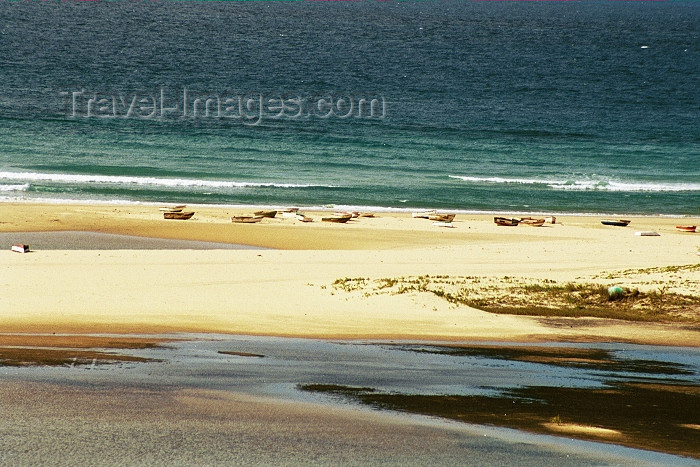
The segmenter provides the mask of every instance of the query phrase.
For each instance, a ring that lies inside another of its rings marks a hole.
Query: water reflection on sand
[[[119,352],[160,361],[145,363],[124,362],[112,365],[17,368],[1,368],[5,384],[36,382],[69,385],[73,391],[90,391],[97,387],[141,388],[145,391],[202,390],[258,396],[354,413],[370,413],[354,399],[338,397],[327,392],[302,391],[299,387],[309,384],[369,388],[383,394],[419,395],[494,396],[517,388],[538,387],[596,390],[614,383],[674,384],[697,388],[700,384],[700,354],[695,348],[655,347],[626,344],[545,344],[529,345],[488,343],[452,343],[448,346],[438,343],[338,341],[219,335],[179,335],[168,336],[177,339],[160,347]],[[409,415],[384,415],[373,412],[374,416],[399,417],[403,426],[429,424],[431,429],[446,430],[457,438],[445,444],[442,459],[434,458],[439,463],[454,460],[468,444],[474,465],[496,462],[493,452],[511,464],[598,464],[641,463],[678,465],[694,463],[692,459],[606,445],[523,433],[506,429],[482,427]],[[318,463],[346,460],[350,463],[372,459],[372,453],[366,451],[354,458],[332,457],[333,448],[321,443],[311,450],[325,451]],[[486,436],[490,442],[478,448],[466,441]],[[347,441],[363,434],[347,432],[339,436]],[[387,461],[386,452],[376,451],[374,459]],[[254,456],[235,460],[256,462],[264,459]],[[289,462],[299,463],[293,452],[289,451]],[[348,423],[342,416],[338,416],[337,423]],[[282,444],[278,445],[282,457],[285,451]],[[533,449],[520,449],[523,442]],[[400,451],[407,456],[415,456],[407,451]]]

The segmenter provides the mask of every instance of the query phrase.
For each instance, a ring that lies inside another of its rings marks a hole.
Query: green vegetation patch
[[[361,292],[365,297],[384,294],[429,293],[457,306],[466,306],[494,313],[554,317],[588,317],[655,322],[680,322],[700,325],[700,295],[689,295],[670,291],[665,287],[643,291],[636,288],[615,287],[594,283],[559,283],[547,279],[538,281],[506,276],[502,278],[463,276],[436,276],[416,276],[372,279],[368,278],[345,278],[336,280],[331,286],[336,290],[350,293]]]

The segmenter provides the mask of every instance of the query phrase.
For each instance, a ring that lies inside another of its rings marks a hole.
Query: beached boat
[[[616,226],[627,226],[632,221],[628,220],[614,220],[604,219],[600,221],[603,225]]]
[[[30,251],[29,246],[28,244],[21,244],[17,243],[19,244],[13,244],[11,248],[11,251],[21,253],[26,253]]]
[[[454,227],[451,222],[452,221],[437,221],[432,223],[433,226],[449,228],[454,228]]]
[[[450,222],[454,219],[456,215],[454,214],[439,214],[435,213],[437,214],[432,214],[428,216],[428,219],[432,221],[443,222]]]
[[[520,221],[519,220],[514,218],[494,217],[494,221],[497,225],[502,226],[516,226],[518,225]]]
[[[525,217],[520,219],[520,223],[527,225],[532,226],[538,227],[541,226],[545,223],[545,219],[543,218],[538,219],[536,218],[529,217]]]
[[[342,223],[347,223],[352,217],[352,215],[347,215],[343,216],[323,217],[322,220],[323,222]]]
[[[429,219],[430,216],[436,214],[436,210],[428,210],[430,211],[425,211],[413,212],[412,215],[413,218],[422,218]]]
[[[661,235],[657,232],[653,231],[637,231],[636,233],[635,231],[635,236],[659,236]]]
[[[180,212],[186,208],[186,205],[176,205],[172,206],[163,206],[159,207],[159,210],[163,212]]]
[[[272,211],[260,211],[254,212],[255,216],[269,218],[273,218],[276,216],[277,212],[276,210]]]
[[[305,223],[312,222],[313,222],[313,218],[306,216],[307,215],[297,213],[296,217],[297,219],[298,220]]]
[[[234,223],[258,223],[262,221],[263,217],[259,216],[232,216],[230,220]]]
[[[677,227],[676,225],[676,229],[683,232],[692,232],[690,233],[696,232],[696,227],[698,226],[682,226],[678,225]]]
[[[372,218],[376,217],[375,216],[375,214],[371,212],[360,212],[360,213],[359,217]]]
[[[334,216],[341,217],[350,216],[351,218],[355,218],[359,217],[359,212],[351,212],[347,211],[341,212],[342,211],[337,211],[333,213]]]
[[[194,214],[194,212],[165,212],[164,215],[164,219],[170,219],[187,220],[191,218]]]

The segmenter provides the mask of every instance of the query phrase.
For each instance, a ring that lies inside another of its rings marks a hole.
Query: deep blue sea
[[[0,0],[0,200],[56,200],[317,206],[334,205],[405,209],[434,208],[472,211],[582,213],[628,213],[700,215],[700,1],[609,1],[543,2],[442,1],[338,2],[288,1],[31,2]]]

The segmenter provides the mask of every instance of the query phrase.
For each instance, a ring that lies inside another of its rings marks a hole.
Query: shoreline
[[[319,212],[348,211],[367,211],[390,214],[409,214],[413,212],[434,210],[462,215],[487,216],[522,216],[593,217],[621,217],[687,219],[699,218],[700,214],[661,213],[619,212],[606,212],[521,210],[479,210],[443,207],[393,207],[389,206],[332,204],[320,205],[276,204],[226,204],[214,203],[210,204],[192,203],[185,201],[172,201],[168,202],[124,200],[91,200],[48,198],[42,198],[30,199],[22,198],[0,197],[0,204],[82,206],[109,206],[118,207],[141,206],[159,206],[184,204],[190,207],[206,209],[251,210],[280,210],[290,207],[298,207],[300,211]]]

